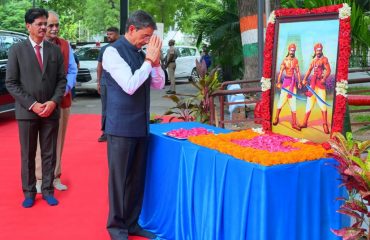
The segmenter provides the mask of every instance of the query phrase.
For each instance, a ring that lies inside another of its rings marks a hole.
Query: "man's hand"
[[[307,83],[306,79],[303,79],[302,84],[304,86],[308,85],[307,84]]]
[[[100,84],[100,80],[98,80],[97,87],[98,94],[101,94],[100,90],[101,88]]]
[[[277,88],[281,89],[282,85],[280,82],[277,82],[276,85]]]
[[[50,116],[55,109],[56,107],[56,103],[53,101],[48,101],[41,105],[44,107],[44,108],[42,112],[38,114],[41,117],[46,117]]]
[[[147,59],[153,63],[153,66],[159,66],[160,64],[160,60],[162,43],[161,39],[158,36],[154,35],[150,38],[148,45],[146,55],[146,59]]]
[[[38,115],[44,110],[45,106],[46,105],[37,102],[37,103],[34,104],[31,110]]]
[[[300,82],[298,82],[298,88],[301,89],[302,87],[302,83]]]

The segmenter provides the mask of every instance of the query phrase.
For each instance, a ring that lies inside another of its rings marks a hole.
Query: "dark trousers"
[[[54,177],[54,173],[56,162],[56,153],[57,139],[59,123],[58,119],[49,119],[41,118],[43,119],[29,120],[18,120],[20,144],[21,146],[21,169],[22,187],[25,197],[29,197],[34,198],[36,194],[35,160],[35,158],[37,147],[37,139],[39,135],[40,142],[42,165],[42,186],[41,188],[43,196],[54,195],[54,190],[53,183]]]
[[[121,137],[107,135],[108,147],[109,181],[109,211],[107,224],[107,228],[111,238],[115,240],[122,239],[127,239],[127,235],[130,230],[137,222],[141,211],[142,205],[145,179],[148,142],[148,137],[137,138]]]
[[[101,129],[104,133],[105,131],[106,113],[106,109],[107,95],[107,90],[106,85],[101,85],[100,88],[100,94],[102,106],[101,123]]]

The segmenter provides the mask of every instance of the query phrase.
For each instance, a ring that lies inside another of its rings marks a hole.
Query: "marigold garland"
[[[325,157],[332,150],[326,150],[319,144],[296,142],[285,142],[284,145],[296,149],[289,152],[270,152],[265,150],[261,150],[249,147],[243,147],[235,143],[231,142],[232,140],[251,139],[262,134],[254,132],[250,129],[242,131],[215,135],[214,134],[194,136],[189,138],[188,140],[196,144],[225,153],[242,160],[259,164],[266,166],[294,163],[319,159]]]
[[[339,45],[338,60],[336,76],[336,81],[339,82],[344,79],[348,79],[348,67],[351,51],[350,36],[351,32],[350,19],[350,7],[346,4],[337,4],[339,5],[326,6],[313,9],[279,9],[273,12],[269,19],[266,31],[264,54],[264,60],[262,77],[265,79],[272,79],[272,61],[275,31],[275,17],[289,16],[306,15],[332,13],[338,13],[340,27],[339,36]],[[343,127],[343,121],[345,113],[345,106],[347,102],[347,98],[342,95],[341,96],[337,96],[334,108],[332,132],[341,132]],[[270,118],[271,120],[270,108],[271,90],[265,88],[266,91],[263,91],[262,96],[259,116],[260,114],[262,118],[262,126],[265,131],[271,131],[271,127]]]

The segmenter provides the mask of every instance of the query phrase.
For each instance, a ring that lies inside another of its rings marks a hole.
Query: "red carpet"
[[[41,199],[41,195],[37,196],[35,205],[29,209],[24,209],[21,205],[23,197],[20,174],[20,150],[18,135],[18,127],[16,121],[5,121],[0,122],[0,212],[0,239],[9,240],[31,239],[44,240],[101,240],[110,239],[105,228],[108,208],[107,181],[108,172],[106,152],[106,143],[98,143],[97,139],[100,135],[100,115],[71,115],[69,122],[62,161],[62,181],[70,188],[65,192],[55,191],[55,196],[60,202],[58,206],[50,207]],[[129,240],[144,240],[144,238],[133,237]]]

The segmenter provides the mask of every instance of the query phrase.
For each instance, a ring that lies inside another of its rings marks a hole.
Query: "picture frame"
[[[304,139],[319,143],[327,141],[333,132],[341,132],[343,128],[344,117],[346,108],[348,81],[348,68],[350,52],[350,8],[346,3],[332,6],[313,9],[280,9],[273,12],[270,16],[266,31],[263,72],[261,81],[262,85],[262,98],[259,106],[263,130]]]

